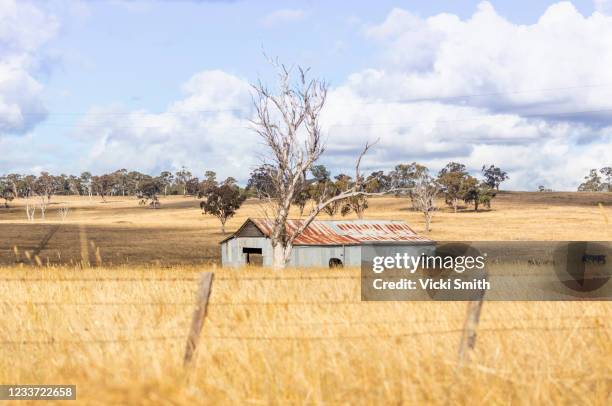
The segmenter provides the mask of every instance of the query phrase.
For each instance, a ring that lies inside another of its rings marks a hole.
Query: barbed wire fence
[[[460,362],[469,361],[469,352],[474,349],[476,341],[476,333],[517,332],[527,333],[537,331],[553,332],[597,330],[607,334],[611,331],[611,326],[599,325],[581,325],[574,323],[578,319],[597,321],[605,316],[597,315],[537,317],[512,317],[504,320],[520,322],[570,321],[573,325],[539,326],[528,326],[520,325],[496,327],[478,327],[482,303],[467,302],[468,309],[463,327],[439,329],[430,327],[447,321],[426,319],[338,321],[334,320],[309,322],[305,321],[283,320],[277,324],[283,327],[310,328],[314,326],[364,326],[369,327],[404,322],[428,328],[426,330],[394,333],[360,334],[299,334],[293,335],[237,334],[236,330],[242,327],[265,327],[258,323],[237,322],[233,323],[205,323],[208,307],[224,308],[238,306],[268,306],[363,305],[363,301],[353,300],[242,301],[210,301],[213,281],[213,272],[204,272],[198,277],[192,276],[165,278],[81,278],[0,278],[0,281],[12,281],[27,282],[31,281],[64,282],[155,282],[164,281],[183,282],[200,281],[196,301],[179,301],[173,302],[151,301],[81,302],[19,301],[0,301],[0,307],[37,306],[55,306],[60,307],[82,306],[103,307],[126,306],[150,306],[154,305],[188,307],[196,307],[190,325],[180,323],[171,329],[167,327],[153,331],[162,331],[166,334],[152,335],[133,335],[129,337],[62,339],[50,338],[42,339],[0,340],[1,346],[58,345],[77,345],[90,344],[107,345],[131,343],[175,341],[186,340],[184,360],[185,366],[189,366],[196,357],[200,341],[205,340],[255,341],[262,342],[285,341],[320,341],[388,339],[399,340],[417,337],[454,334],[460,335],[459,356]],[[360,280],[358,275],[297,275],[295,276],[214,276],[214,283],[253,281],[353,280]],[[141,333],[146,329],[130,328],[121,331],[128,334]],[[232,332],[228,334],[210,332],[219,329]],[[36,330],[28,329],[31,334]],[[473,314],[477,308],[478,315]],[[41,329],[41,333],[47,330]]]

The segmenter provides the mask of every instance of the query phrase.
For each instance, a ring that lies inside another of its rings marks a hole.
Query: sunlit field
[[[225,235],[221,233],[219,221],[214,217],[202,215],[197,198],[177,196],[161,197],[161,209],[151,209],[138,205],[137,198],[110,196],[105,203],[97,197],[54,196],[47,211],[45,220],[41,220],[38,211],[33,222],[27,222],[23,198],[12,202],[9,209],[0,208],[0,264],[15,264],[15,246],[23,255],[26,250],[39,257],[42,263],[73,265],[82,260],[82,244],[86,242],[94,247],[92,255],[98,250],[100,258],[89,258],[92,263],[101,260],[103,265],[140,264],[174,265],[215,263],[219,261],[220,253],[218,243]],[[440,209],[434,216],[430,238],[440,240],[612,240],[612,193],[502,193],[493,202],[492,209],[475,212],[467,207],[456,214],[439,202]],[[420,233],[424,232],[423,215],[410,210],[410,201],[405,198],[386,197],[369,200],[370,207],[365,213],[365,219],[404,220]],[[259,201],[249,200],[225,226],[228,233],[237,229],[247,218],[264,216],[264,211]],[[70,211],[63,222],[59,216],[59,207],[68,207]],[[296,218],[300,215],[295,209],[291,216]],[[322,219],[330,217],[321,214]]]
[[[238,270],[223,269],[218,266],[218,243],[223,237],[216,219],[200,215],[196,199],[179,197],[163,198],[161,210],[139,207],[134,198],[110,198],[108,203],[76,197],[54,197],[46,219],[28,222],[20,200],[10,210],[0,209],[0,302],[4,316],[0,337],[0,383],[77,384],[77,400],[89,404],[288,404],[403,404],[418,403],[467,404],[610,404],[612,400],[612,306],[606,302],[486,302],[483,307],[476,346],[469,360],[460,364],[457,353],[466,309],[466,303],[418,302],[360,302],[359,270],[289,269],[282,272],[253,268]],[[439,240],[610,240],[611,198],[604,194],[551,194],[503,193],[495,200],[491,211],[453,213],[445,208],[435,215],[430,237]],[[183,367],[183,355],[196,299],[199,275],[203,271],[215,272],[210,301],[195,362],[187,369]],[[372,200],[366,218],[406,220],[418,233],[423,231],[422,216],[409,210],[407,200],[392,197]],[[250,201],[226,227],[233,232],[247,217],[262,216],[261,208]],[[63,222],[54,211],[64,204],[72,209]]]
[[[4,269],[0,274],[5,328],[0,332],[0,380],[4,382],[77,384],[78,399],[91,403],[138,404],[161,402],[176,404],[211,403],[252,404],[292,402],[374,404],[382,402],[493,403],[609,404],[612,388],[612,351],[610,307],[607,303],[485,303],[475,352],[470,363],[458,366],[457,350],[465,309],[465,303],[360,303],[358,270],[288,270],[279,274],[262,270],[224,271],[216,269],[208,313],[195,366],[184,371],[182,359],[196,293],[198,272],[211,268],[180,267],[163,270],[139,268],[81,270],[59,269]]]

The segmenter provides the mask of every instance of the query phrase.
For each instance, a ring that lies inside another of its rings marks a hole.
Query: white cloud
[[[364,35],[380,45],[383,55],[371,68],[351,74],[344,84],[331,89],[322,122],[328,146],[324,161],[336,172],[351,170],[356,155],[365,142],[380,138],[380,142],[362,164],[366,170],[391,169],[396,163],[418,161],[436,171],[452,160],[462,162],[476,172],[484,164],[495,164],[510,172],[507,186],[513,189],[534,189],[540,184],[560,190],[574,190],[588,169],[609,165],[612,146],[612,69],[612,46],[612,18],[599,13],[584,17],[568,2],[552,5],[534,25],[516,25],[499,16],[489,3],[482,3],[471,18],[463,20],[448,13],[423,19],[403,10],[393,10],[381,24],[368,27]],[[165,111],[158,114],[109,106],[93,109],[77,129],[82,142],[93,145],[83,158],[82,167],[99,172],[125,167],[150,172],[186,165],[199,175],[206,169],[218,170],[220,176],[233,176],[244,181],[261,156],[262,146],[256,135],[247,128],[252,108],[248,81],[221,71],[205,71],[195,75],[182,86],[184,97],[171,103]],[[600,111],[559,116],[558,112],[578,112],[586,110]]]
[[[607,108],[608,112],[581,114],[582,119],[612,118],[612,71],[608,68],[612,62],[612,18],[598,13],[584,18],[569,1],[551,5],[534,25],[516,25],[498,15],[490,3],[482,2],[472,17],[462,20],[453,15],[442,14],[423,19],[401,10],[393,10],[381,25],[368,28],[366,32],[370,38],[380,41],[385,53],[385,65],[376,69],[358,73],[350,78],[352,85],[367,97],[383,97],[389,99],[450,98],[461,96],[454,100],[440,100],[446,103],[460,102],[496,110],[547,115],[552,112],[593,110]]]
[[[335,172],[351,170],[356,155],[365,142],[380,138],[380,142],[362,164],[365,170],[388,169],[401,162],[419,161],[436,171],[451,160],[463,162],[476,171],[484,164],[494,163],[509,171],[511,176],[508,187],[533,189],[542,183],[557,189],[572,189],[590,167],[598,166],[612,147],[612,128],[594,130],[585,125],[524,118],[517,114],[493,113],[482,107],[451,105],[433,102],[403,103],[374,103],[358,95],[350,85],[331,89],[322,120],[323,131],[326,136],[327,150],[324,161]],[[166,111],[158,114],[142,111],[131,111],[111,106],[93,109],[79,125],[76,133],[92,146],[81,162],[82,167],[99,173],[125,167],[153,173],[168,168],[177,169],[184,164],[200,175],[206,169],[215,169],[222,177],[233,176],[244,182],[252,168],[259,164],[264,150],[258,137],[248,126],[248,118],[252,115],[250,89],[245,80],[220,71],[205,71],[195,75],[182,86],[184,97],[170,104]],[[596,142],[585,147],[578,145],[585,133],[597,136]]]
[[[0,135],[8,133],[23,133],[31,129],[34,125],[42,120],[46,114],[42,99],[42,86],[33,75],[39,67],[41,60],[39,54],[41,47],[54,36],[58,28],[58,24],[55,18],[44,13],[29,2],[12,0],[0,0]]]
[[[99,172],[121,167],[133,168],[149,172],[186,165],[201,174],[206,169],[215,169],[222,177],[248,173],[249,169],[257,163],[257,157],[253,154],[258,144],[255,135],[246,129],[251,101],[248,82],[221,71],[205,71],[195,75],[183,85],[184,98],[170,104],[166,111],[158,114],[142,111],[129,111],[111,106],[91,110],[77,128],[78,135],[95,143],[83,160],[83,167]]]
[[[398,163],[417,161],[436,171],[450,161],[458,161],[467,165],[473,172],[478,172],[483,164],[495,164],[509,171],[511,179],[505,186],[515,189],[535,189],[540,183],[559,190],[573,190],[590,167],[602,167],[604,162],[609,162],[609,153],[612,149],[612,126],[596,129],[584,124],[551,121],[541,118],[525,118],[515,114],[490,112],[486,108],[429,102],[401,103],[376,103],[359,96],[350,85],[334,89],[330,94],[323,120],[328,139],[327,163],[342,170],[350,169],[358,151],[366,141],[381,140],[365,160],[362,166],[370,170],[389,169]],[[589,143],[582,145],[585,134],[595,139]]]
[[[535,188],[540,182],[558,189],[574,189],[588,168],[610,165],[612,104],[612,70],[608,69],[612,61],[612,18],[599,13],[585,18],[568,2],[553,4],[533,25],[516,25],[499,15],[490,3],[482,2],[470,18],[463,20],[452,14],[443,14],[422,18],[402,9],[393,9],[381,24],[366,27],[365,36],[381,45],[382,57],[377,66],[350,75],[344,92],[364,104],[349,113],[347,107],[333,113],[333,117],[356,122],[370,121],[374,123],[390,121],[398,124],[374,127],[376,131],[363,128],[358,132],[381,138],[378,165],[392,160],[417,160],[438,168],[451,159],[464,162],[476,170],[484,163],[495,163],[510,170],[511,180],[508,185],[514,188]],[[357,131],[346,128],[344,142],[356,138]]]
[[[262,19],[262,23],[267,26],[298,21],[304,19],[307,15],[306,11],[299,9],[281,9],[273,12],[269,14]]]

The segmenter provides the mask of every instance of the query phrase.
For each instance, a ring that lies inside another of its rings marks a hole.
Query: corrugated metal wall
[[[350,246],[295,246],[292,251],[289,265],[297,267],[328,267],[331,258],[339,258],[345,266],[361,266],[362,252],[362,247],[376,250],[377,255],[395,255],[395,253],[406,253],[417,256],[421,254],[433,255],[435,248],[432,242],[431,246],[422,244],[412,245],[407,244],[387,245],[370,244]],[[221,245],[222,261],[222,266],[241,266],[246,265],[246,254],[243,254],[243,248],[261,248],[263,256],[263,266],[272,266],[272,248],[270,239],[259,237],[239,237],[230,239]]]
[[[344,250],[342,246],[297,246],[293,248],[290,261],[290,266],[303,267],[328,267],[330,258],[336,258],[340,260],[345,264],[344,254]]]
[[[233,267],[246,265],[246,254],[243,253],[243,248],[261,248],[263,256],[263,266],[272,266],[272,249],[270,241],[268,238],[256,237],[245,237],[243,238],[233,238],[225,242],[221,245],[222,257],[222,265]]]

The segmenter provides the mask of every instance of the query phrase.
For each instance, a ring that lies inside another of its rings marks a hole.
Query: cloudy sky
[[[89,170],[96,173],[125,168],[152,173],[185,165],[200,177],[207,168],[244,181],[261,156],[262,144],[247,124],[252,114],[250,84],[260,79],[272,85],[274,77],[261,49],[286,63],[310,66],[314,75],[329,81],[331,88],[322,121],[328,148],[323,161],[336,172],[349,170],[356,153],[367,140],[381,140],[365,162],[366,170],[391,169],[396,163],[418,161],[436,171],[451,160],[465,163],[475,174],[483,164],[496,164],[509,172],[508,189],[532,190],[541,184],[560,190],[574,190],[589,169],[612,165],[612,0],[557,2],[540,0],[479,2],[469,0],[346,2],[309,1],[101,0],[0,0],[0,173],[47,171],[73,173]]]

